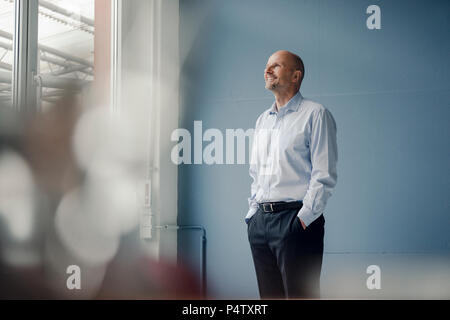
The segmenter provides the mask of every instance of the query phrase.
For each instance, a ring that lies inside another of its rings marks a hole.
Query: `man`
[[[337,181],[336,163],[337,157],[336,124],[329,110],[317,103],[302,97],[299,91],[304,75],[304,66],[300,57],[288,51],[278,51],[269,58],[264,74],[266,88],[274,94],[275,101],[271,107],[260,115],[256,123],[249,174],[253,179],[249,201],[249,211],[245,218],[248,225],[248,236],[252,253],[261,298],[319,298],[320,290],[320,279],[323,251],[324,225],[325,221],[323,214],[326,203]]]

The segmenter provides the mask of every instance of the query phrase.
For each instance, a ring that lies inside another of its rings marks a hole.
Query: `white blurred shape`
[[[111,236],[118,236],[130,232],[133,228],[137,226],[139,218],[138,211],[138,205],[136,191],[136,184],[130,175],[125,172],[119,167],[112,167],[110,171],[103,167],[102,169],[92,166],[88,171],[85,188],[86,198],[86,205],[92,213],[96,215],[101,223],[99,232]]]
[[[114,233],[108,234],[104,232],[105,228],[104,226],[105,222],[99,213],[89,209],[86,203],[81,190],[77,189],[66,195],[65,195],[58,207],[55,219],[55,224],[57,233],[65,246],[75,255],[89,265],[101,265],[110,261],[117,252],[119,244],[119,236]]]
[[[5,151],[0,154],[0,214],[4,219],[12,237],[19,242],[25,241],[31,237],[33,231],[34,213],[34,183],[30,167],[26,162],[18,153],[11,151]]]
[[[81,190],[85,209],[96,217],[97,223],[96,228],[97,232],[107,237],[117,237],[132,230],[139,222],[136,181],[138,174],[138,170],[145,160],[146,154],[145,142],[147,137],[143,134],[142,117],[138,111],[123,112],[118,116],[112,116],[108,108],[98,107],[87,110],[81,117],[76,125],[73,141],[73,145],[75,156],[79,164],[86,172],[86,178]]]
[[[143,137],[141,133],[142,129],[137,125],[139,116],[137,113],[133,115],[124,112],[119,117],[112,117],[108,108],[102,107],[97,107],[88,110],[84,113],[76,124],[73,142],[73,146],[76,158],[78,162],[83,169],[89,168],[93,162],[98,162],[98,168],[104,165],[116,164],[122,166],[132,165],[145,158],[145,151],[142,147],[142,143]]]

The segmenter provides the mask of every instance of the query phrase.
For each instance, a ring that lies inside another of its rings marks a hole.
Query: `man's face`
[[[293,70],[290,63],[290,57],[282,52],[276,52],[270,57],[268,61],[264,72],[265,84],[265,88],[272,91],[279,91],[289,87],[296,84],[293,81]]]

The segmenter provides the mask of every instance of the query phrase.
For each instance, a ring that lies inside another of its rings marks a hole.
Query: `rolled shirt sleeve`
[[[331,195],[332,191],[337,183],[337,162],[338,158],[337,147],[337,138],[336,136],[337,130],[335,121],[330,111],[325,108],[321,108],[315,114],[312,119],[310,143],[311,161],[311,177],[307,192],[303,200],[303,205],[297,216],[308,226],[323,213],[328,199]]]

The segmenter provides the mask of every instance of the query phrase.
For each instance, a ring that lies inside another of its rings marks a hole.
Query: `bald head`
[[[294,70],[302,72],[301,73],[300,84],[303,79],[304,75],[304,65],[302,59],[297,55],[289,51],[285,50],[279,50],[272,55],[276,54],[283,58],[286,62],[288,67]]]
[[[304,76],[304,65],[302,59],[297,55],[286,50],[281,50],[272,54],[269,58],[265,71],[266,88],[274,92],[297,92],[299,89]]]

